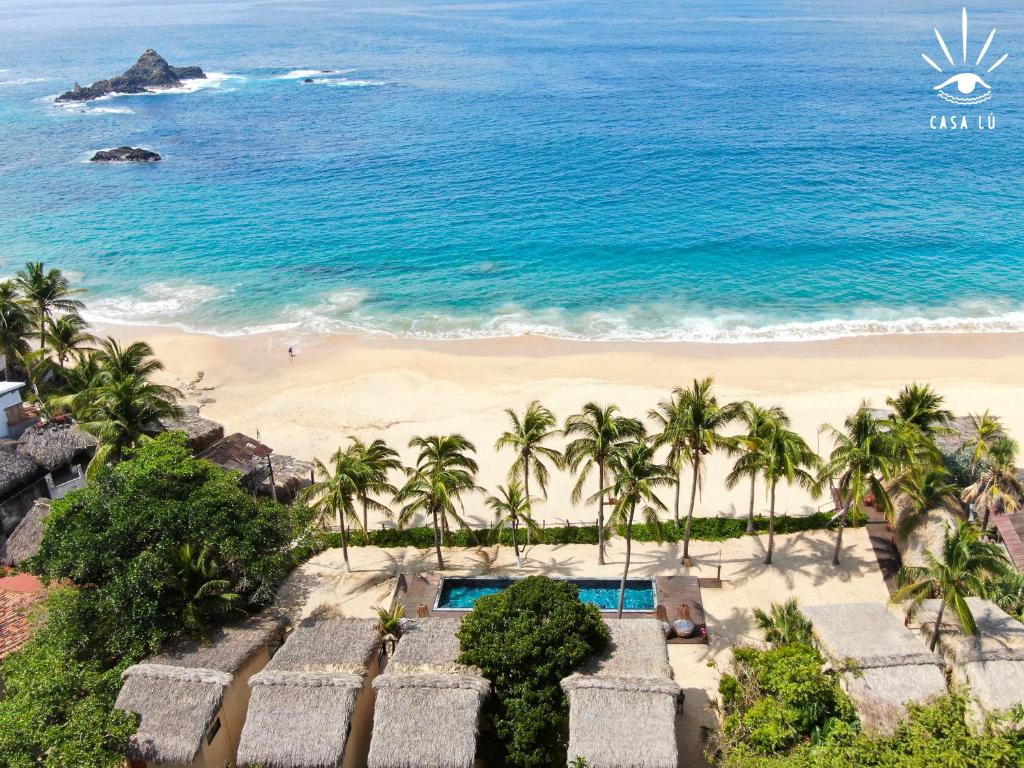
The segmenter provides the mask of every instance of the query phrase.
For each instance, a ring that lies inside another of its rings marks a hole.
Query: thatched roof
[[[367,619],[335,618],[303,621],[262,672],[250,679],[252,693],[238,751],[238,764],[242,766],[258,764],[270,768],[335,768],[343,758],[353,710],[362,687],[367,665],[380,643],[375,621]]]
[[[279,490],[279,495],[282,490],[289,498],[293,497],[301,490],[312,484],[313,463],[287,455],[274,453],[270,458],[275,484]]]
[[[115,704],[117,708],[138,713],[141,718],[138,730],[129,740],[126,751],[130,759],[161,763],[189,763],[198,755],[204,737],[220,708],[224,691],[237,671],[263,646],[282,632],[285,624],[283,616],[273,612],[266,612],[244,622],[216,630],[208,645],[193,640],[176,643],[145,662],[128,668],[122,675],[124,682]]]
[[[25,516],[6,540],[6,542],[0,541],[0,564],[15,567],[38,553],[44,532],[43,522],[50,512],[50,499],[41,498],[36,500]]]
[[[490,691],[490,684],[477,670],[456,664],[460,643],[455,635],[460,619],[432,618],[408,622],[385,674],[375,678],[376,697],[373,732],[368,761],[368,768],[470,768],[474,765],[480,711]]]
[[[45,470],[36,462],[29,457],[15,451],[7,450],[0,450],[0,498],[5,498],[18,492],[46,474]]]
[[[186,433],[189,447],[193,452],[202,452],[224,437],[224,426],[200,415],[198,406],[187,404],[181,406],[181,416],[177,418],[169,418],[159,419],[154,431],[165,432],[179,431]]]
[[[948,607],[944,613],[938,647],[952,668],[954,678],[970,687],[982,709],[986,711],[1004,711],[1024,702],[1024,624],[1012,618],[993,603],[972,596],[966,599],[978,629],[978,635],[966,635],[960,627],[955,615]],[[940,604],[940,600],[926,600],[913,616],[923,637],[930,638]]]
[[[225,469],[241,473],[244,478],[254,477],[262,480],[267,474],[267,458],[272,454],[272,449],[260,442],[241,433],[233,433],[217,442],[200,454],[199,458],[210,461]]]
[[[856,669],[844,677],[844,686],[858,707],[862,722],[866,727],[878,731],[889,732],[905,717],[907,702],[922,702],[945,693],[946,687],[943,662],[891,612],[876,602],[809,606],[800,609],[812,623],[815,635],[823,652],[838,666],[852,660]]]
[[[954,453],[964,448],[968,442],[977,438],[977,430],[973,418],[969,416],[959,416],[948,420],[944,425],[944,431],[934,434],[934,440],[937,446],[946,454]]]
[[[49,471],[71,464],[80,464],[89,461],[97,446],[97,439],[74,424],[66,423],[56,423],[44,424],[40,423],[29,427],[18,440],[18,452],[34,461]]]
[[[582,673],[572,675],[561,682],[570,702],[568,761],[582,756],[592,768],[676,768],[678,757],[675,733],[676,701],[680,688],[672,678],[664,635],[659,622],[648,619],[605,620],[611,634],[609,645],[602,653],[589,662]]]

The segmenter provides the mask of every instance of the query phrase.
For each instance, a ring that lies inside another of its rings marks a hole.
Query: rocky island
[[[199,66],[173,67],[153,49],[148,49],[140,57],[135,64],[121,75],[105,80],[98,81],[87,87],[83,87],[76,83],[74,89],[66,92],[57,97],[56,102],[73,102],[88,101],[112,94],[131,94],[150,93],[158,90],[182,86],[183,80],[198,79],[205,79],[206,75]]]
[[[154,162],[161,160],[161,156],[157,153],[141,148],[136,148],[125,146],[109,150],[102,150],[97,152],[90,158],[90,162],[141,162],[145,163]]]

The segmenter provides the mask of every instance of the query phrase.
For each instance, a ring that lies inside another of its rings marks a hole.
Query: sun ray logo
[[[984,103],[992,98],[992,88],[976,70],[980,70],[996,33],[996,28],[992,29],[973,65],[968,63],[968,13],[965,6],[962,11],[961,38],[962,42],[961,51],[962,61],[958,65],[938,28],[934,29],[935,36],[945,58],[954,73],[943,82],[933,88],[940,98],[952,104],[964,106],[971,106]],[[983,72],[986,76],[994,71],[1005,62],[1009,54],[1005,53]],[[923,53],[922,57],[927,64],[938,72],[946,75],[946,71],[929,56]]]

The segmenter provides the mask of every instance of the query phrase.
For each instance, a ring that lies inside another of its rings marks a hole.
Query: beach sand
[[[1024,437],[1024,337],[1016,334],[909,335],[776,344],[615,343],[566,341],[535,337],[482,340],[420,342],[360,336],[327,336],[303,340],[272,334],[226,338],[147,327],[116,326],[97,329],[124,340],[147,339],[167,366],[167,380],[188,391],[189,399],[204,403],[202,414],[265,442],[279,452],[303,458],[327,458],[349,435],[387,440],[409,464],[415,459],[407,444],[413,435],[461,432],[477,445],[481,485],[490,489],[503,482],[514,455],[494,452],[494,442],[507,425],[504,408],[520,410],[537,398],[562,420],[589,400],[619,405],[625,414],[642,417],[678,385],[687,386],[693,378],[714,375],[720,399],[752,399],[760,404],[784,406],[796,430],[823,454],[832,446],[818,428],[826,422],[839,426],[863,399],[881,407],[886,397],[910,381],[931,382],[945,397],[955,414],[991,411],[1002,416],[1013,435]],[[746,515],[749,489],[745,484],[730,492],[722,485],[730,460],[722,455],[711,458],[696,509],[698,515]],[[569,503],[572,480],[565,472],[553,471],[547,500],[534,503],[535,518],[548,521],[594,521],[594,507]],[[779,487],[777,506],[779,514],[805,514],[824,504],[801,490]],[[482,523],[491,519],[481,496],[466,500],[468,518]],[[757,511],[767,510],[765,490],[757,487]],[[684,473],[683,513],[690,477]],[[196,387],[186,387],[201,371],[204,377]],[[587,490],[596,491],[596,477]],[[671,509],[671,492],[664,499]]]

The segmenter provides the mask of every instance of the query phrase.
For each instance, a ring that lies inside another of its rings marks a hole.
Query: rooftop
[[[31,613],[33,608],[45,598],[46,592],[45,588],[39,580],[31,574],[24,573],[0,578],[0,660],[18,650],[28,641],[32,633]]]

